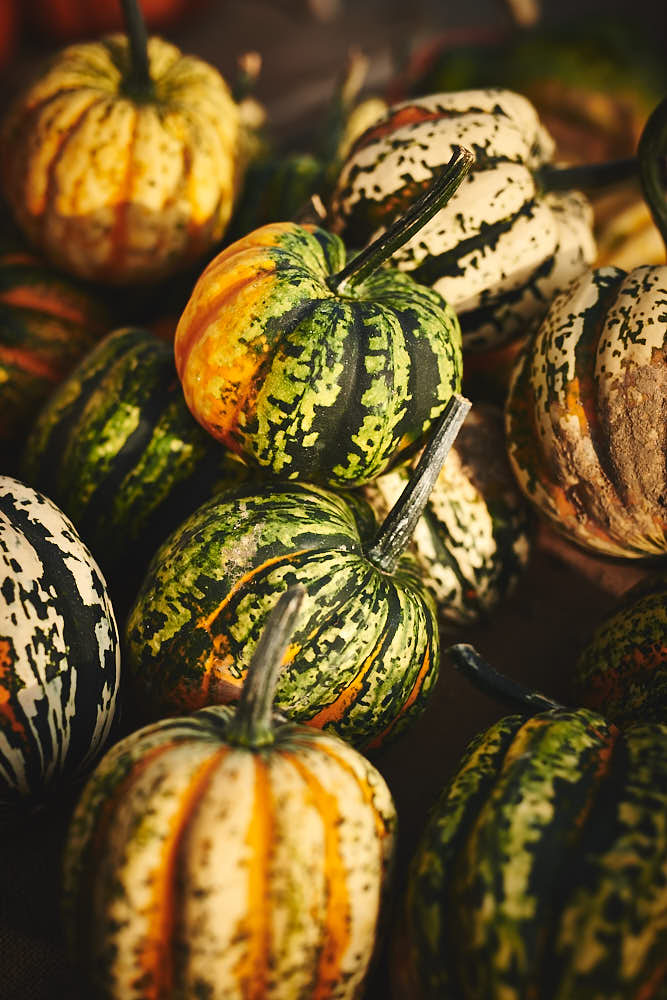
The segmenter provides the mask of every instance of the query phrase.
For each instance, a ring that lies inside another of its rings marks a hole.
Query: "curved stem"
[[[130,52],[130,72],[124,82],[126,92],[136,98],[146,99],[152,96],[154,92],[154,85],[150,73],[147,47],[148,43],[146,28],[140,5],[139,0],[121,0],[126,30],[128,36]]]
[[[665,194],[667,183],[667,97],[651,113],[642,133],[638,148],[640,167],[640,176],[643,192],[655,224],[659,231],[667,248],[667,204]]]
[[[639,162],[636,157],[565,167],[546,163],[536,170],[535,175],[540,190],[545,193],[577,189],[595,190],[635,178],[639,175]]]
[[[449,451],[471,407],[471,402],[459,395],[453,395],[435,426],[434,433],[426,446],[408,483],[383,523],[372,545],[365,555],[375,566],[387,573],[393,572],[402,553],[407,545],[431,493]]]
[[[565,708],[561,704],[540,693],[532,691],[502,674],[484,660],[472,645],[463,643],[451,645],[445,650],[458,670],[480,690],[498,701],[506,703],[512,708],[531,713]]]
[[[306,592],[304,586],[296,585],[282,595],[276,604],[267,621],[256,647],[248,669],[234,717],[226,733],[226,740],[233,745],[254,748],[270,745],[274,741],[273,720],[273,704],[276,686],[284,655]]]
[[[333,291],[342,292],[362,282],[386,261],[442,208],[455,192],[474,162],[474,154],[463,147],[455,146],[449,163],[443,168],[425,194],[412,204],[406,213],[395,222],[377,239],[353,258],[340,272],[329,277],[327,283]]]

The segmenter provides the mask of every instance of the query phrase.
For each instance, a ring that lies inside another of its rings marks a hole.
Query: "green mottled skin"
[[[367,745],[393,735],[422,710],[439,671],[439,648],[434,604],[422,582],[414,558],[404,555],[393,574],[382,573],[363,555],[377,531],[377,522],[364,502],[351,496],[346,500],[321,488],[285,483],[257,496],[250,488],[212,499],[175,531],[156,554],[127,621],[127,666],[137,698],[147,714],[170,713],[236,698],[263,625],[282,592],[297,582],[305,585],[306,595],[292,642],[292,652],[279,680],[276,705],[292,718],[335,731],[354,744]]]
[[[636,721],[667,722],[667,581],[663,573],[651,576],[626,594],[617,609],[602,622],[580,654],[574,669],[573,688],[578,701],[600,711],[617,724],[622,725]]]
[[[129,328],[112,332],[90,353],[53,394],[41,412],[28,439],[21,468],[23,479],[53,499],[74,521],[111,583],[127,586],[127,563],[141,555],[143,573],[155,549],[171,529],[219,486],[245,478],[245,469],[199,428],[183,402],[169,347],[145,330]]]
[[[358,284],[332,291],[326,280],[345,265],[345,250],[339,238],[321,229],[293,226],[260,228],[222,253],[200,278],[178,326],[174,352],[188,407],[210,433],[253,464],[282,479],[304,479],[342,487],[359,486],[417,447],[462,381],[461,338],[457,317],[441,296],[391,268],[377,271]],[[248,286],[236,294],[235,267]]]

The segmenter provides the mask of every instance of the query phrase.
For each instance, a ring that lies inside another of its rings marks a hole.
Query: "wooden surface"
[[[413,0],[408,4],[372,2],[352,3],[240,2],[211,2],[187,22],[166,32],[184,48],[207,59],[232,78],[237,56],[248,49],[259,49],[264,63],[257,96],[265,102],[273,130],[285,139],[304,136],[328,98],[350,45],[360,45],[370,58],[369,89],[383,87],[405,49],[440,32],[508,27],[507,7],[499,0],[480,0],[472,4],[448,4]],[[612,608],[618,595],[644,575],[651,567],[599,559],[586,555],[541,526],[528,570],[515,593],[488,622],[460,634],[443,637],[443,642],[472,641],[499,669],[567,702],[571,665],[596,622]],[[65,962],[58,908],[59,857],[74,792],[25,824],[0,834],[0,1000],[59,1000],[77,996],[77,974]],[[454,768],[469,738],[503,714],[502,709],[469,687],[444,657],[437,689],[423,718],[401,741],[373,758],[392,788],[399,814],[400,832],[394,898],[398,900],[409,862],[430,806]],[[654,29],[667,35],[667,5],[640,0],[632,3],[562,1],[545,5],[545,18],[555,20],[575,11],[604,16],[617,9],[652,22]],[[25,34],[21,49],[4,73],[2,103],[30,77],[50,51],[47,42]],[[384,951],[368,986],[368,1000],[387,998],[387,955]]]

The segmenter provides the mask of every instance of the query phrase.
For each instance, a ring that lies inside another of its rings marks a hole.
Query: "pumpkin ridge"
[[[68,146],[76,136],[76,132],[84,122],[88,115],[102,103],[109,101],[103,97],[94,97],[91,101],[76,117],[68,126],[61,138],[49,161],[45,166],[45,188],[42,202],[36,211],[32,211],[33,219],[42,219],[48,209],[55,209],[57,190],[56,170]]]
[[[125,145],[126,155],[125,169],[116,194],[113,205],[113,221],[109,232],[110,248],[105,262],[111,272],[122,265],[124,257],[127,253],[127,245],[128,216],[133,182],[134,153],[137,137],[139,114],[133,103],[129,102],[132,112],[132,122],[128,139]]]

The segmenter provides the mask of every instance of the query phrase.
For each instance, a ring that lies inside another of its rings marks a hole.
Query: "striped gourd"
[[[541,325],[517,360],[506,405],[506,428],[511,462],[523,492],[567,537],[596,552],[628,558],[665,554],[667,547],[667,475],[664,458],[667,441],[665,413],[667,386],[665,306],[667,302],[667,266],[640,266],[628,273],[609,266],[584,273],[553,301]],[[644,194],[663,237],[667,242],[667,209],[661,172],[667,141],[667,99],[655,110],[646,125],[638,151]]]
[[[528,508],[516,486],[506,456],[501,414],[495,407],[482,404],[473,407],[460,431],[440,472],[422,515],[413,533],[410,546],[420,566],[423,578],[435,596],[441,623],[445,627],[469,624],[484,618],[513,590],[528,562],[531,545],[530,522]],[[383,475],[362,490],[381,520],[399,497],[409,477],[409,467],[401,467]]]
[[[226,493],[202,506],[158,549],[128,617],[126,629],[127,671],[137,715],[171,714],[237,699],[253,651],[267,617],[282,592],[297,582],[307,588],[303,612],[289,648],[286,666],[278,683],[276,705],[290,718],[335,732],[357,746],[375,745],[396,735],[422,711],[439,673],[439,645],[435,606],[413,557],[403,551],[467,407],[455,396],[438,424],[407,491],[381,527],[361,497],[338,494],[306,484],[273,484],[257,493],[257,486]]]
[[[6,245],[0,248],[0,444],[18,444],[23,440],[40,405],[80,359],[108,329],[108,319],[104,309],[91,293],[70,279],[56,273],[34,256],[15,246]]]
[[[667,722],[667,578],[664,573],[649,574],[643,581],[631,588],[598,626],[580,653],[573,672],[573,688],[577,702],[602,713],[616,724],[623,725],[634,721]]]
[[[12,477],[2,476],[0,480],[0,813],[7,814],[17,809],[20,803],[38,804],[60,787],[85,772],[107,740],[114,716],[119,679],[120,657],[116,623],[103,578],[72,524],[52,502]]]
[[[55,55],[47,69],[16,100],[5,117],[0,142],[3,192],[8,205],[25,236],[63,270],[102,283],[123,284],[158,280],[200,259],[221,237],[229,219],[242,171],[239,110],[218,70],[155,36],[147,41],[136,0],[124,0],[129,36],[117,35],[68,46]]]
[[[358,138],[341,170],[329,207],[329,225],[352,246],[361,246],[389,225],[449,158],[455,144],[471,146],[477,160],[465,182],[440,212],[394,255],[395,266],[440,292],[460,316],[464,349],[480,349],[512,338],[540,319],[552,294],[592,263],[595,255],[590,206],[582,194],[572,191],[547,191],[544,170],[553,156],[554,144],[528,100],[512,91],[492,89],[433,94],[392,105],[384,117]]]
[[[401,953],[406,963],[400,975],[405,1000],[522,1000],[531,996],[543,1000],[620,1000],[664,997],[667,984],[667,759],[667,725],[638,723],[621,732],[599,714],[586,709],[549,708],[545,698],[544,708],[532,717],[508,715],[474,739],[436,805],[411,864],[403,918]]]
[[[71,518],[108,579],[115,603],[129,602],[152,555],[171,530],[221,486],[245,479],[246,469],[198,426],[186,407],[174,366],[171,348],[143,329],[125,328],[110,333],[90,352],[47,402],[35,422],[24,451],[21,467],[21,478],[50,497]]]
[[[175,357],[187,404],[198,421],[216,438],[270,475],[351,488],[372,479],[400,454],[417,447],[452,395],[461,387],[460,332],[456,316],[439,294],[416,284],[409,276],[379,265],[453,193],[471,164],[471,154],[459,148],[431,190],[400,221],[395,229],[345,265],[345,250],[339,238],[316,226],[287,223],[263,226],[227,248],[211,262],[197,283],[176,330]]]
[[[287,640],[276,649],[275,616],[268,626],[273,647],[258,648],[238,708],[216,706],[140,729],[117,744],[103,759],[87,785],[72,818],[64,858],[64,913],[79,970],[103,1000],[174,1000],[185,997],[205,997],[209,1000],[292,1000],[297,997],[344,1000],[360,997],[376,936],[394,848],[395,812],[390,793],[381,775],[362,756],[338,738],[271,715],[270,682]]]

